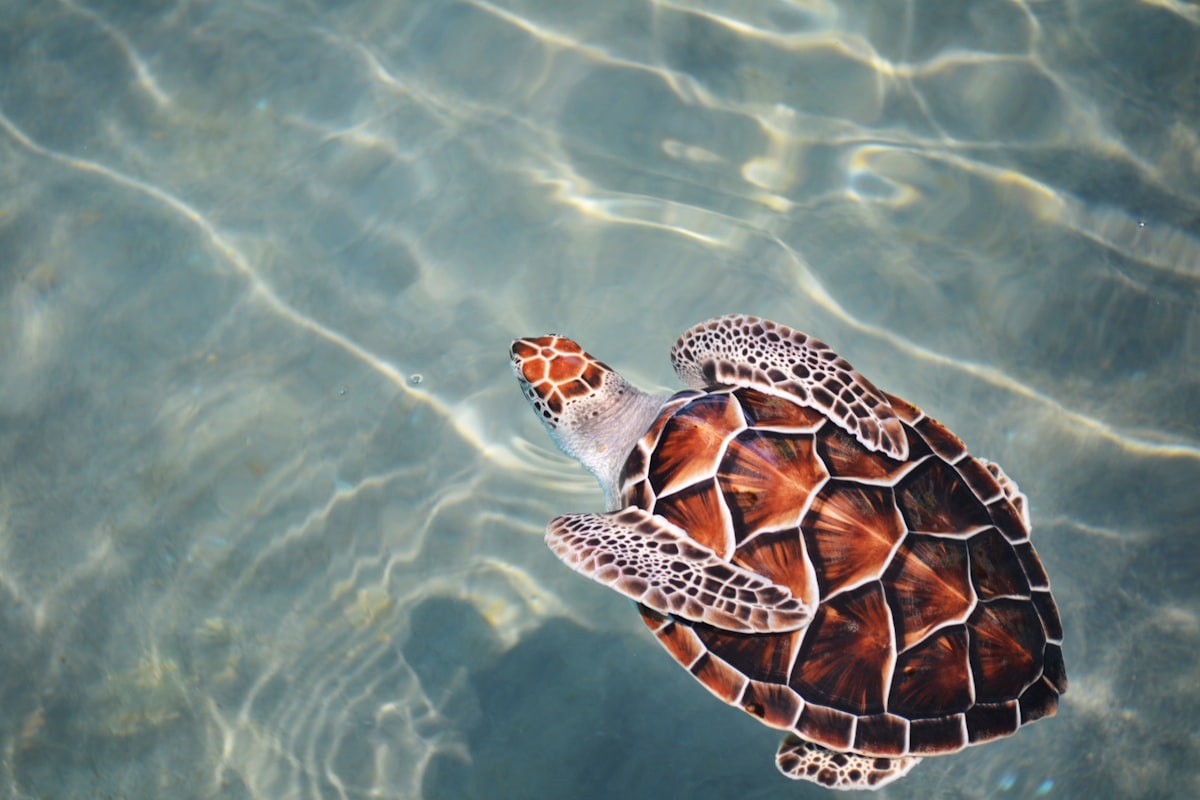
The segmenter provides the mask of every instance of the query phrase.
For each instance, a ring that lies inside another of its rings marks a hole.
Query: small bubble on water
[[[342,397],[346,395],[348,390],[345,386],[339,386],[337,391],[338,397]]]
[[[1035,793],[1036,796],[1046,796],[1052,791],[1054,783],[1053,779],[1046,778],[1038,786]]]
[[[415,386],[421,384],[423,380],[423,376],[419,373],[415,373],[409,376],[409,380],[410,384]]]

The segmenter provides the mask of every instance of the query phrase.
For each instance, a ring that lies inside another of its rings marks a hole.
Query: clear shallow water
[[[512,336],[562,330],[645,386],[674,386],[666,352],[680,330],[717,312],[756,312],[821,336],[882,387],[920,404],[1007,471],[1031,497],[1036,540],[1063,612],[1071,687],[1057,716],[1000,743],[925,763],[887,795],[961,797],[1193,797],[1199,793],[1200,563],[1192,543],[1200,516],[1200,142],[1200,14],[1193,3],[1126,3],[656,3],[396,3],[5,3],[0,21],[0,795],[17,798],[124,797],[270,798],[819,797],[822,789],[786,783],[771,766],[777,735],[710,697],[661,651],[624,600],[566,571],[541,544],[541,526],[556,513],[602,506],[591,478],[554,451],[509,376],[505,347]]]

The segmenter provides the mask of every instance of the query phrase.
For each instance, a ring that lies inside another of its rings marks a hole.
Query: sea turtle
[[[571,340],[555,335],[515,340],[511,347],[512,366],[525,395],[561,449],[594,473],[605,492],[608,512],[560,515],[548,524],[545,540],[556,555],[575,570],[634,599],[646,624],[670,654],[717,697],[786,732],[775,762],[784,775],[840,789],[878,788],[906,774],[924,756],[939,755],[1012,734],[1025,723],[1053,715],[1067,684],[1061,647],[1063,631],[1045,570],[1031,543],[1026,498],[998,466],[970,455],[957,437],[912,404],[879,390],[822,342],[784,326],[751,316],[731,315],[706,321],[683,333],[670,353],[676,373],[690,388],[668,397],[646,395]]]

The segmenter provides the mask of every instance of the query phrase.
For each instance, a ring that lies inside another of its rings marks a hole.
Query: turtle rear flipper
[[[832,789],[847,790],[878,789],[906,775],[922,759],[914,755],[895,758],[870,757],[857,754],[836,752],[804,740],[792,734],[788,734],[781,743],[776,758],[776,765],[783,774],[792,779],[811,781]]]
[[[790,631],[805,627],[812,620],[813,608],[792,595],[790,589],[724,560],[665,519],[634,506],[606,514],[570,514],[552,519],[544,535],[551,550],[570,567],[654,610],[736,633],[769,633]]]

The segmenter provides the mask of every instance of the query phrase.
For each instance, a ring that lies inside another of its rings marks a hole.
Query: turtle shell
[[[906,401],[887,396],[904,425],[910,454],[904,462],[869,450],[820,412],[754,389],[728,388],[675,394],[639,442],[622,469],[623,501],[664,517],[725,558],[785,586],[816,608],[812,623],[802,630],[775,634],[737,634],[641,608],[642,618],[673,657],[717,696],[774,726],[830,749],[884,757],[942,754],[1014,733],[1023,724],[1053,714],[1067,683],[1061,649],[1062,629],[1045,571],[1030,541],[1023,497],[998,468],[969,456],[959,438]]]

